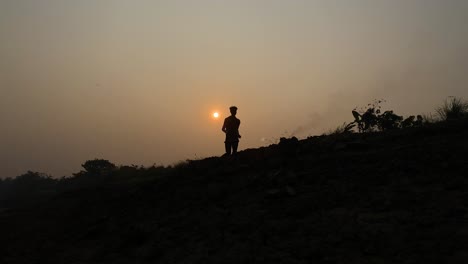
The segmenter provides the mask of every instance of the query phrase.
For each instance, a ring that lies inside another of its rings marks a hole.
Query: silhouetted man
[[[226,135],[225,144],[226,155],[236,154],[237,152],[238,145],[240,136],[239,132],[240,120],[236,117],[237,111],[237,107],[233,106],[230,107],[231,116],[225,118],[223,125],[222,130]]]

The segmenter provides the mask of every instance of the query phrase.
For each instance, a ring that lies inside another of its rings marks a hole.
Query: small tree
[[[99,175],[107,175],[111,172],[117,168],[114,164],[107,160],[101,159],[96,159],[92,160],[88,160],[81,166],[85,169],[88,174]]]

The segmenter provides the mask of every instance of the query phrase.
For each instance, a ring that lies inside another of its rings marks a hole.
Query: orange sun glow
[[[219,113],[218,112],[214,112],[213,114],[213,118],[218,118],[219,117]]]

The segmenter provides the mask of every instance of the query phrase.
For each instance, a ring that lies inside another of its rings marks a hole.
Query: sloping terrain
[[[466,263],[468,256],[468,122],[435,123],[427,127],[363,134],[343,134],[308,138],[303,140],[283,139],[278,145],[242,151],[236,158],[211,158],[182,164],[168,174],[140,179],[131,177],[105,181],[88,187],[72,188],[27,203],[0,209],[0,263],[240,263]]]

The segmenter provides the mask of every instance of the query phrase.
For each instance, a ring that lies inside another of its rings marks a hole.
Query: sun
[[[219,113],[218,112],[214,112],[213,114],[213,118],[217,118],[215,119],[219,118]]]

